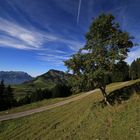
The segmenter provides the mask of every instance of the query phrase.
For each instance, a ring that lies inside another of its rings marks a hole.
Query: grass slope
[[[139,120],[140,112],[140,95],[134,94],[129,100],[125,101],[120,105],[116,105],[112,107],[107,107],[103,108],[94,104],[101,100],[102,96],[97,92],[97,93],[91,95],[81,100],[76,101],[61,107],[55,108],[51,110],[40,113],[22,118],[3,122],[0,123],[0,139],[8,140],[26,140],[28,139],[33,140],[37,139],[50,140],[62,139],[73,140],[86,140],[90,139],[97,140],[139,140],[140,136],[140,118]],[[113,90],[111,84],[108,89],[109,92]],[[130,82],[128,85],[132,84],[134,82]]]
[[[18,107],[13,108],[5,111],[1,111],[0,114],[0,115],[4,115],[14,113],[16,113],[29,110],[32,109],[34,109],[40,107],[44,107],[44,106],[56,103],[60,101],[66,100],[72,98],[76,96],[80,96],[78,95],[83,94],[85,93],[78,93],[80,94],[76,94],[68,97],[63,98],[59,98],[45,99],[43,101],[39,101],[34,103],[25,105]],[[117,89],[118,89],[124,86],[125,83],[125,86],[128,86],[138,81],[137,79],[136,81],[120,82],[113,83],[108,85],[107,88],[107,92],[110,92],[114,90],[114,86],[116,90]],[[97,93],[96,96],[98,93],[97,91]]]

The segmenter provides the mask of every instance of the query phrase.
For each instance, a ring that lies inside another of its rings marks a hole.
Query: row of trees
[[[133,61],[131,64],[132,65],[128,65],[125,61],[121,61],[113,65],[112,72],[108,73],[104,78],[104,80],[105,84],[109,84],[115,82],[121,82],[130,80],[134,80],[140,78],[140,58],[137,58],[139,59]],[[73,93],[80,93],[78,92],[93,90],[95,88],[94,83],[92,80],[86,79],[87,77],[83,75],[79,76],[75,75],[75,76],[71,78],[70,83],[70,84],[72,88]]]
[[[4,83],[3,79],[0,84],[0,110],[5,110],[10,108],[16,105],[16,100],[14,98],[13,91],[10,85],[6,87],[4,84]]]
[[[118,82],[130,80],[134,80],[140,78],[140,58],[138,58],[132,62],[130,66],[125,62],[123,61],[121,61],[114,65],[114,67],[112,71],[111,78],[111,82]]]
[[[71,87],[67,85],[57,84],[59,85],[57,85],[53,88],[51,90],[47,89],[38,89],[30,95],[27,95],[23,98],[18,101],[18,106],[28,104],[34,102],[40,101],[44,99],[47,99],[61,97],[66,97],[71,95],[72,94],[71,89]]]
[[[26,96],[18,100],[17,101],[14,97],[13,90],[9,84],[9,86],[5,86],[4,83],[3,79],[0,84],[0,111],[12,108],[13,107],[21,106],[22,105],[29,104],[33,102],[42,101],[40,100],[46,99],[60,97],[66,97],[72,94],[71,89],[71,87],[67,85],[61,85],[59,84],[57,85],[53,88],[51,90],[47,89],[35,89],[37,90],[30,95],[27,94]]]
[[[137,58],[137,59],[133,61],[131,65],[130,70],[131,79],[134,80],[140,78],[140,58]]]

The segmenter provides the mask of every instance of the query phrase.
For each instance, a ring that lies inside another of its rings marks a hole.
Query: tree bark
[[[105,103],[108,105],[110,105],[110,104],[107,100],[107,98],[106,87],[100,87],[100,89],[104,98]]]

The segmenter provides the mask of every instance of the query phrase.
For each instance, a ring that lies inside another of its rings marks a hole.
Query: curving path
[[[27,116],[33,114],[41,112],[52,109],[56,107],[59,107],[72,102],[75,101],[76,101],[85,97],[89,95],[98,91],[100,90],[98,89],[94,89],[96,90],[91,91],[81,94],[78,96],[68,99],[65,100],[54,104],[49,105],[42,107],[41,107],[34,109],[29,110],[17,113],[9,114],[0,116],[0,121],[4,121],[12,119],[14,119]],[[114,87],[114,88],[117,87],[127,84],[129,82],[126,82],[122,83],[116,86],[111,86]]]

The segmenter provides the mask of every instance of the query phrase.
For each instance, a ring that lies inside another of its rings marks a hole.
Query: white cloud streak
[[[63,43],[67,45],[71,49],[75,51],[77,51],[78,46],[79,44],[79,48],[81,47],[81,43],[78,41],[67,39],[61,36],[59,36],[55,34],[46,33],[45,31],[41,31],[31,26],[29,29],[29,27],[25,27],[16,23],[14,23],[2,18],[0,18],[0,47],[9,47],[18,49],[29,50],[37,50],[46,49],[44,48],[43,47],[44,43],[50,42],[55,43],[53,42]]]
[[[0,31],[2,38],[0,38],[0,46],[5,46],[14,48],[25,49],[39,49],[39,48],[42,44],[44,40],[44,38],[41,34],[36,31],[32,31],[17,24],[11,22],[7,20],[0,18]],[[16,47],[16,46],[20,46],[21,47]]]
[[[60,49],[59,42],[60,44],[62,43],[67,47],[66,50],[68,49],[72,51],[70,52],[77,52],[82,46],[83,48],[84,43],[80,42],[77,40],[67,39],[62,36],[55,34],[46,33],[46,32],[35,28],[32,26],[26,27],[22,25],[18,24],[14,22],[11,22],[7,20],[0,17],[0,47],[6,47],[13,48],[21,50],[33,50],[37,51],[36,55],[38,60],[46,62],[51,64],[55,64],[57,66],[63,65],[64,64],[63,61],[69,58],[71,54],[64,50],[63,51]],[[47,47],[47,43],[52,43],[58,44],[57,47],[53,48],[53,44],[52,47]]]
[[[81,4],[82,0],[79,0],[78,10],[77,19],[77,25],[79,22],[79,20],[81,8]]]
[[[63,55],[49,54],[42,53],[38,54],[38,59],[42,61],[47,62],[54,65],[55,63],[55,66],[59,66],[64,64],[63,61],[68,59],[70,57],[67,55]]]

